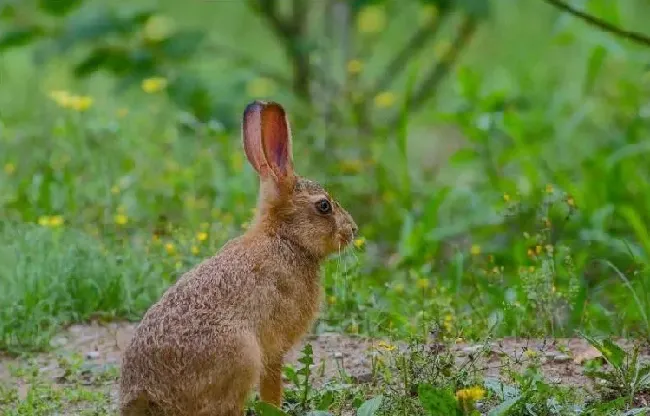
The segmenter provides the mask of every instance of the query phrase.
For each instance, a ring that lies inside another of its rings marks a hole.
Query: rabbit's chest
[[[275,301],[270,305],[268,319],[263,323],[262,340],[263,348],[271,353],[277,352],[282,353],[286,352],[309,328],[318,311],[321,297],[321,289],[318,281],[315,278],[312,282],[283,281],[277,282],[274,289],[275,295]]]

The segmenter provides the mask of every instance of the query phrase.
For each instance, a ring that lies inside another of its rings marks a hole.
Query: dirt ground
[[[488,376],[499,376],[500,370],[506,361],[515,366],[522,366],[534,356],[541,360],[544,375],[550,382],[589,388],[592,382],[584,375],[583,362],[589,359],[597,359],[600,355],[583,339],[560,339],[550,340],[505,338],[486,344],[475,344],[459,343],[454,347],[457,362],[475,360]],[[135,325],[131,323],[111,323],[109,324],[73,325],[53,339],[54,353],[40,354],[36,358],[41,374],[55,380],[65,371],[55,357],[76,352],[93,365],[119,366],[121,353],[131,338]],[[343,371],[359,383],[371,381],[371,355],[380,345],[380,340],[330,333],[306,337],[304,341],[312,344],[315,364],[316,386],[335,377]],[[0,357],[0,383],[14,385],[24,389],[25,380],[11,375],[10,367],[21,362],[15,357]],[[113,409],[118,400],[117,386],[114,380],[106,383],[105,387],[110,393]],[[287,362],[296,364],[302,344],[287,356]],[[624,347],[630,344],[618,340]]]

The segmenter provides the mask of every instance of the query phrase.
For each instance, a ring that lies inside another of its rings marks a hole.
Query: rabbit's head
[[[315,258],[322,258],[347,246],[357,234],[357,226],[348,212],[339,205],[325,189],[315,182],[299,176],[293,171],[291,131],[283,106],[273,102],[255,101],[247,106],[243,114],[242,129],[244,149],[249,161],[260,177],[261,186],[257,214],[251,231],[257,230],[289,240],[302,248]]]

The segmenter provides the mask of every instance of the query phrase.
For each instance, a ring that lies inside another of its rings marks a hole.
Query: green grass
[[[2,336],[2,348],[16,351],[35,348],[46,348],[50,337],[59,329],[61,324],[88,320],[92,317],[109,319],[115,317],[134,318],[142,314],[161,293],[165,286],[164,268],[142,253],[131,251],[127,253],[110,252],[97,239],[78,231],[62,229],[51,230],[47,228],[29,225],[16,226],[7,224],[3,226],[0,235],[0,277],[4,289],[0,297],[3,306],[0,315],[0,325]]]

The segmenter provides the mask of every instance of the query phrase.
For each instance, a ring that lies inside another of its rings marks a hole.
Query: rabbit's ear
[[[242,123],[242,137],[244,149],[247,157],[250,163],[260,176],[265,177],[269,175],[269,167],[264,154],[262,144],[262,115],[263,109],[266,103],[259,101],[254,101],[247,106],[243,114]]]
[[[274,175],[279,182],[285,182],[293,180],[294,176],[292,153],[292,141],[290,127],[284,109],[280,104],[274,102],[270,102],[265,104],[262,111],[261,124],[262,149],[269,167],[273,171]]]

